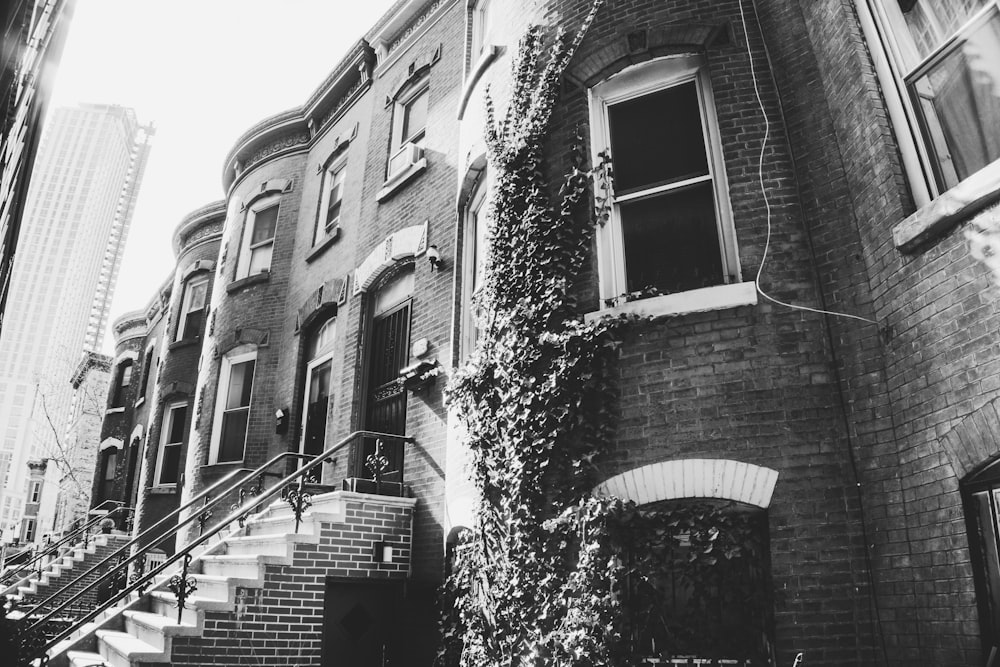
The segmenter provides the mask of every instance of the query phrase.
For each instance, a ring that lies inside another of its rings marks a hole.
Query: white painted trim
[[[726,309],[741,306],[758,304],[756,286],[753,281],[725,285],[721,285],[643,299],[588,313],[585,316],[586,321],[593,321],[602,317],[629,314],[651,317],[667,316]]]
[[[595,487],[593,495],[600,497],[616,497],[642,505],[667,500],[686,498],[713,498],[737,501],[765,509],[769,507],[779,474],[776,470],[743,462],[726,459],[684,459],[659,462],[633,469],[612,477]]]
[[[222,358],[216,391],[214,408],[213,427],[211,435],[209,458],[209,464],[221,463],[226,464],[240,462],[234,461],[219,462],[218,457],[221,444],[221,429],[225,407],[225,399],[222,395],[224,389],[228,390],[228,387],[232,365],[252,360],[255,361],[254,375],[251,381],[251,392],[249,408],[252,409],[257,375],[257,349],[246,351],[246,346],[240,346],[229,353],[229,355]],[[243,445],[244,457],[246,448],[246,440],[249,434],[249,426]]]
[[[170,403],[163,406],[160,422],[160,434],[154,473],[154,482],[153,486],[158,487],[168,486],[172,487],[176,485],[176,482],[166,483],[161,483],[163,461],[164,457],[164,450],[168,443],[166,442],[172,423],[168,424],[168,419],[172,417],[174,410],[180,408],[190,409],[189,402],[185,400]],[[183,438],[180,443],[175,444],[183,449],[184,443]],[[185,413],[185,420],[188,418]],[[183,471],[179,470],[178,475]]]
[[[252,254],[251,241],[253,234],[253,227],[256,221],[256,216],[259,211],[278,206],[278,216],[281,212],[281,192],[257,199],[248,207],[244,220],[243,230],[237,264],[236,280],[250,276],[250,263]],[[271,259],[273,260],[273,249],[279,226],[276,220],[274,234],[271,238],[270,243],[272,251]],[[262,241],[256,247],[262,247],[268,243]],[[269,270],[271,262],[267,263]],[[266,182],[262,187],[266,186]]]
[[[123,442],[117,438],[109,437],[104,439],[101,443],[99,447],[99,451],[102,452],[108,448],[123,449]]]
[[[144,431],[144,427],[142,423],[137,423],[129,437],[129,443],[133,442],[137,438],[141,440],[143,436]]]

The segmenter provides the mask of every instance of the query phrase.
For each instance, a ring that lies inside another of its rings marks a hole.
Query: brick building
[[[620,353],[614,446],[595,492],[653,504],[727,501],[761,519],[761,562],[769,593],[754,623],[762,664],[791,664],[800,651],[807,665],[988,664],[1000,641],[996,448],[1000,339],[988,268],[972,259],[962,229],[996,219],[999,66],[995,59],[1000,9],[993,1],[801,0],[642,3],[606,0],[568,67],[547,145],[552,183],[569,170],[564,149],[580,129],[593,159],[609,148],[615,173],[609,221],[598,228],[589,261],[574,287],[581,319],[632,312],[646,317],[631,325]],[[241,136],[223,162],[224,201],[193,213],[177,230],[178,270],[144,316],[119,321],[112,403],[102,438],[135,444],[140,473],[124,473],[144,527],[179,505],[182,530],[165,548],[182,554],[259,487],[311,464],[309,480],[208,548],[196,563],[197,601],[177,625],[151,619],[177,597],[158,590],[80,644],[115,663],[211,664],[231,646],[274,664],[372,664],[406,650],[402,664],[429,664],[436,641],[430,595],[443,577],[448,537],[474,520],[474,502],[456,423],[442,402],[444,382],[477,342],[470,301],[484,254],[492,174],[482,142],[486,88],[501,110],[509,102],[512,59],[529,24],[579,28],[589,2],[401,1],[352,48],[302,106],[265,119]],[[142,362],[146,399],[137,401],[126,360],[138,364],[147,349],[160,361]],[[269,463],[238,491],[224,483]],[[312,512],[295,513],[296,497],[311,492]],[[655,644],[634,646],[636,657],[654,656]]]

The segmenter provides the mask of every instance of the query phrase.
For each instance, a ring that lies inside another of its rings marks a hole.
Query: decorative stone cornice
[[[116,344],[121,342],[123,339],[138,336],[144,336],[147,329],[146,310],[133,310],[125,313],[116,318],[112,324],[112,329]]]
[[[173,247],[175,258],[179,256],[187,247],[216,234],[221,238],[222,226],[224,222],[226,213],[226,204],[224,200],[219,200],[198,208],[185,216],[174,231],[173,238]]]

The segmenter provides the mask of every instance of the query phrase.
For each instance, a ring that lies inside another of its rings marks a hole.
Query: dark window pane
[[[708,173],[708,167],[697,92],[695,82],[689,82],[608,107],[616,194],[621,194]]]
[[[188,313],[185,319],[184,326],[181,337],[183,339],[195,338],[201,336],[201,328],[204,316],[204,309],[198,309]]]
[[[275,205],[270,207],[256,212],[254,219],[254,226],[251,241],[251,246],[256,244],[273,238],[275,232],[278,207],[279,206]]]
[[[179,470],[181,446],[179,445],[164,446],[163,453],[163,460],[161,469],[159,482],[162,484],[173,484],[177,482]]]
[[[711,181],[678,191],[674,191],[620,205],[624,244],[628,291],[632,292],[654,287],[662,293],[671,293],[725,283],[716,222],[713,187]]]
[[[184,436],[184,429],[186,420],[187,406],[183,406],[171,410],[171,417],[170,428],[166,442],[171,443],[178,443],[183,442]]]
[[[402,135],[403,142],[410,141],[413,136],[421,131],[425,128],[428,106],[428,92],[426,89],[416,97],[405,105]]]
[[[243,451],[246,438],[249,412],[249,407],[223,413],[222,428],[218,461],[222,462],[243,460]]]
[[[951,187],[991,162],[1000,158],[1000,91],[1000,63],[994,55],[1000,50],[1000,14],[996,14],[974,32],[950,54],[913,82],[910,87],[927,139],[936,159],[935,164],[939,185],[945,188]]]

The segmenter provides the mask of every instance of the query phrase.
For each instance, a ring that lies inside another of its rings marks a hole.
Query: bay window
[[[279,197],[267,197],[251,205],[247,215],[237,270],[237,278],[243,278],[270,270],[270,266],[279,207]]]

